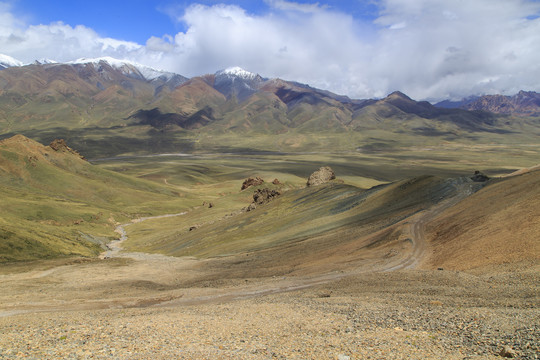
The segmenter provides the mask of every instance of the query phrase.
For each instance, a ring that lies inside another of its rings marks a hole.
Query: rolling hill
[[[177,190],[148,181],[132,178],[91,165],[62,141],[58,141],[47,147],[20,135],[0,141],[0,236],[0,261],[23,260],[73,255],[93,256],[102,251],[101,245],[115,237],[114,228],[119,222],[145,215],[163,212],[170,212],[189,207],[192,201]]]
[[[199,208],[172,222],[166,220],[141,223],[130,226],[128,240],[124,245],[125,249],[169,255],[219,259],[219,278],[247,273],[254,277],[294,274],[317,274],[339,270],[363,269],[367,271],[400,269],[418,266],[425,269],[467,270],[505,264],[538,261],[540,253],[537,238],[540,229],[537,220],[540,213],[538,197],[540,171],[532,171],[525,174],[491,180],[487,183],[475,182],[466,177],[444,179],[432,176],[422,176],[364,189],[334,181],[325,185],[289,190],[271,202],[252,211],[208,218],[208,209]]]
[[[540,228],[540,170],[534,170],[496,180],[484,188],[434,219],[428,226],[431,251],[424,264],[430,268],[443,267],[448,269],[461,270],[485,267],[489,265],[520,262],[539,259],[540,253],[540,244],[538,237]]]

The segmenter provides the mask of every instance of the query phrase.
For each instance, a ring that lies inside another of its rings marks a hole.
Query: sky
[[[297,81],[354,98],[381,98],[397,89],[417,100],[436,101],[446,99],[457,100],[467,96],[499,93],[511,95],[521,90],[540,91],[540,0],[352,0],[348,1],[322,0],[315,1],[261,0],[186,1],[182,0],[80,1],[0,0],[0,52],[26,63],[42,59],[50,59],[62,62],[78,59],[108,56],[128,60],[191,77],[214,72],[232,66],[238,66],[266,77]]]

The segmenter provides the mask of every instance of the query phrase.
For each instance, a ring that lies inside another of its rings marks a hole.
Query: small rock
[[[257,205],[256,203],[251,203],[250,205],[244,208],[243,207],[243,211],[248,212],[256,209]]]
[[[515,351],[509,346],[505,345],[502,349],[499,354],[501,357],[512,358],[516,357],[517,355]]]
[[[282,184],[276,177],[272,182],[272,184],[276,185],[280,185]]]
[[[337,358],[339,360],[349,360],[351,359],[350,356],[345,355],[341,354],[339,354]]]
[[[203,207],[207,207],[210,208],[214,207],[213,203],[204,201],[202,205]]]

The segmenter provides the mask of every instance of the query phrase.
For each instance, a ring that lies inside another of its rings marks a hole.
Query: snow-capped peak
[[[58,63],[57,61],[49,59],[43,58],[42,59],[36,60],[35,60],[33,64],[38,65],[56,64]]]
[[[110,57],[87,58],[86,58],[83,57],[73,61],[67,62],[67,64],[89,64],[89,63],[97,65],[102,62],[104,62],[116,68],[116,67],[120,67],[130,63],[130,65],[135,64],[129,61],[124,60],[120,60]]]
[[[247,71],[239,67],[230,67],[223,70],[218,71],[215,75],[226,75],[238,77],[243,79],[250,80],[257,78],[257,74]]]
[[[178,74],[174,73],[155,69],[151,67],[127,60],[121,60],[110,57],[101,57],[97,58],[81,58],[67,63],[70,64],[92,64],[96,66],[103,62],[116,69],[122,71],[125,75],[130,75],[138,73],[147,80],[153,80],[164,76],[168,80],[169,80]]]
[[[2,54],[0,54],[0,68],[4,68],[18,66],[23,66],[23,63],[20,61],[10,56]]]

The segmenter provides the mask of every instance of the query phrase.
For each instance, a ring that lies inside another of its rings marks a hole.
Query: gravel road
[[[403,270],[390,273],[376,273],[351,276],[329,283],[300,290],[241,300],[202,304],[141,307],[42,312],[13,315],[0,318],[0,359],[59,359],[281,359],[495,359],[504,345],[510,346],[521,359],[537,359],[540,355],[540,320],[538,284],[539,264],[509,265],[477,272]],[[18,293],[11,301],[31,296]],[[155,293],[167,294],[167,289],[154,289]]]

